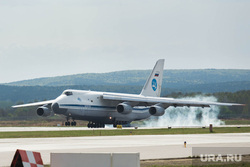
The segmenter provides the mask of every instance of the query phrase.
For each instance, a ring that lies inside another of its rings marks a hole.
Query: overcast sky
[[[244,0],[139,0],[0,0],[0,83],[35,78],[93,72],[106,72],[135,69],[151,69],[159,58],[165,58],[165,69],[203,69],[207,68],[230,69],[250,69],[250,0]]]

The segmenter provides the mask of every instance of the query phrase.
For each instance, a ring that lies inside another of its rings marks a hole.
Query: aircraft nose
[[[67,109],[60,108],[58,103],[54,102],[56,103],[53,103],[51,107],[54,113],[59,114],[65,114],[67,111]]]

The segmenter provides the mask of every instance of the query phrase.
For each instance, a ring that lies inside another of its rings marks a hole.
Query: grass
[[[181,167],[249,167],[250,165],[249,163],[235,163],[231,164],[225,164],[209,165],[184,165],[182,166],[181,164]],[[151,166],[140,166],[143,167],[176,167],[176,165],[153,165]]]
[[[225,164],[209,165],[181,165],[181,167],[249,167],[250,165],[249,163],[247,163],[241,162],[243,163],[239,163]],[[144,166],[146,165],[141,165],[141,167],[175,167],[180,165],[148,165]],[[45,167],[50,167],[49,165],[45,165]]]
[[[221,120],[224,121],[226,125],[250,125],[250,119],[233,119],[235,120],[231,119],[227,119],[229,120]]]
[[[199,159],[195,158],[186,158],[181,159],[179,158],[175,159],[171,159],[153,160],[141,160],[140,162],[140,166],[143,167],[175,167],[179,166],[186,167],[222,167],[233,167],[246,166],[250,166],[250,155],[243,155],[242,157],[242,161],[240,162],[212,162],[208,163],[200,162]]]
[[[179,134],[206,134],[210,133],[208,128],[175,128],[171,129],[127,129],[107,130],[103,130],[95,129],[91,130],[59,131],[42,131],[20,132],[0,132],[0,138],[33,138],[54,137],[74,137],[95,136],[110,136],[131,135],[158,135]],[[245,133],[250,132],[250,127],[243,127],[239,128],[233,127],[214,127],[212,133]]]

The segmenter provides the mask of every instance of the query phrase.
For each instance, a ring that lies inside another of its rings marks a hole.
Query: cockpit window
[[[64,93],[66,96],[70,96],[74,94],[73,93],[69,91],[67,91]]]

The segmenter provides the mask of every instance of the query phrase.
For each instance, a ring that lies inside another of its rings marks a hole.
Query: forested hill
[[[20,119],[25,114],[29,113],[37,119],[36,113],[28,108],[26,109],[14,110],[9,106],[16,104],[54,99],[62,93],[66,89],[73,89],[86,90],[101,91],[125,93],[139,94],[151,71],[152,70],[145,70],[135,71],[123,71],[98,74],[94,73],[92,74],[83,74],[46,78],[42,78],[5,84],[0,84],[0,119],[8,119],[6,118]],[[208,69],[206,70],[165,70],[162,88],[162,96],[174,97],[175,94],[179,95],[184,94],[188,96],[195,92],[209,93],[217,97],[220,102],[235,102],[248,104],[245,108],[240,107],[236,109],[228,107],[221,108],[221,113],[219,116],[222,118],[234,118],[238,117],[243,118],[250,118],[249,108],[250,104],[249,98],[250,86],[250,70],[220,70]]]
[[[9,83],[6,85],[17,86],[57,86],[80,85],[134,85],[139,86],[143,85],[150,74],[151,70],[131,70],[129,71],[122,71],[106,73],[89,73],[73,75],[44,78],[21,81]],[[186,88],[191,88],[195,85],[203,85],[212,84],[229,83],[237,85],[240,81],[245,83],[243,85],[248,86],[250,79],[250,70],[244,70],[222,69],[206,69],[202,70],[165,70],[164,73],[163,84],[162,86],[166,88],[171,88],[178,89],[188,87]]]
[[[64,89],[71,89],[90,90],[138,94],[141,90],[150,73],[151,70],[131,71],[123,71],[99,74],[95,73],[91,74],[83,74],[46,78],[42,78],[30,80],[15,82],[3,85],[0,85],[0,101],[9,101],[16,102],[20,101],[24,102],[38,100],[53,99],[60,95]],[[209,69],[205,70],[165,70],[162,88],[162,96],[165,96],[174,92],[180,92],[184,93],[193,92],[211,93],[220,92],[234,92],[242,90],[250,90],[250,70],[220,70]]]

